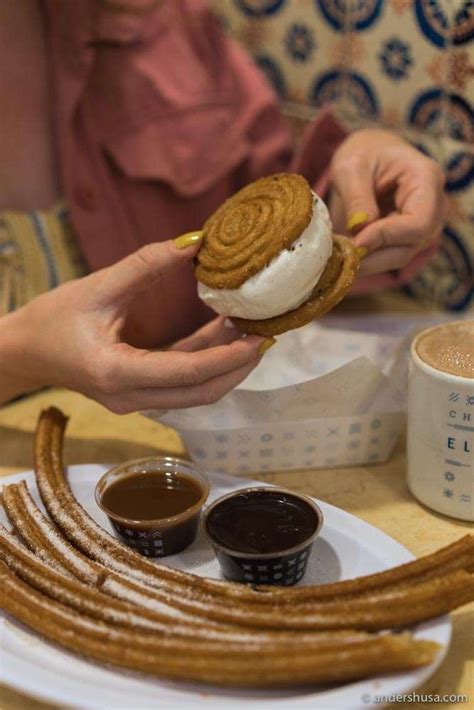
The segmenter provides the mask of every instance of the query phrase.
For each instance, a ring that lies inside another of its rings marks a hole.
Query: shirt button
[[[94,211],[97,206],[97,202],[95,193],[91,185],[78,185],[74,190],[74,200],[78,206],[87,211]]]

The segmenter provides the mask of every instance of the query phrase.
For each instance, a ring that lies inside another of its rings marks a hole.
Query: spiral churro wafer
[[[199,281],[214,288],[235,289],[263,268],[284,249],[289,247],[307,226],[311,217],[313,200],[311,190],[307,182],[302,176],[293,174],[279,174],[266,178],[262,178],[248,185],[223,203],[206,222],[203,229],[203,245],[197,257],[196,275]]]
[[[350,288],[358,269],[361,253],[348,238],[333,234],[328,211],[325,205],[311,190],[310,186],[302,176],[293,174],[277,174],[257,181],[247,186],[226,201],[206,222],[203,229],[203,244],[197,256],[196,276],[198,280],[198,293],[207,304],[219,313],[231,317],[239,331],[265,336],[272,336],[303,325],[322,315],[335,306]]]

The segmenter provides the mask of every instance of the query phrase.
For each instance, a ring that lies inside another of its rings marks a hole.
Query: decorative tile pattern
[[[271,15],[279,11],[287,0],[235,0],[235,3],[240,10],[246,15],[259,18],[267,15]]]
[[[385,41],[382,45],[381,51],[378,55],[381,65],[382,70],[391,80],[398,81],[409,78],[410,72],[410,68],[413,64],[413,59],[411,53],[411,47],[400,39],[395,36]]]
[[[315,48],[315,43],[313,30],[308,25],[301,23],[295,23],[289,26],[285,39],[286,48],[290,57],[297,62],[305,62],[309,60]]]
[[[362,31],[372,26],[379,20],[384,4],[384,0],[316,0],[316,3],[326,21],[335,29],[339,31],[351,30]]]
[[[215,6],[229,30],[254,57],[283,100],[283,108],[291,120],[297,138],[322,104],[334,101],[339,115],[350,130],[375,122],[405,135],[420,149],[441,162],[446,172],[450,208],[449,223],[444,235],[440,252],[406,290],[412,295],[436,303],[447,309],[461,310],[470,303],[474,254],[474,131],[473,110],[474,88],[474,2],[470,0],[219,0]]]
[[[425,37],[436,46],[443,48],[450,44],[459,45],[469,42],[474,37],[473,16],[473,5],[472,0],[415,0],[414,5],[415,13],[419,28]]]

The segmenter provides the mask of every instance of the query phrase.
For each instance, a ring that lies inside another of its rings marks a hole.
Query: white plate
[[[222,690],[194,685],[163,682],[118,670],[109,669],[84,660],[49,643],[5,615],[1,615],[0,681],[25,693],[65,706],[80,708],[106,708],[134,710],[158,707],[162,710],[200,709],[255,710],[298,708],[339,708],[346,710],[371,707],[375,696],[406,693],[424,682],[439,666],[448,648],[451,634],[451,621],[446,616],[417,627],[415,637],[439,642],[444,648],[432,665],[413,672],[395,674],[329,688],[308,688],[289,691],[254,691]],[[408,561],[413,557],[404,547],[382,532],[342,510],[317,500],[324,514],[324,526],[314,546],[304,583],[327,582],[367,574]],[[69,473],[72,489],[78,500],[100,524],[109,529],[108,521],[94,503],[94,484],[108,466],[91,464],[70,467]],[[203,575],[219,577],[219,569],[211,551],[199,535],[194,544],[181,555],[167,558],[167,564]],[[249,482],[222,475],[211,475],[212,489],[210,500],[244,485],[258,485],[258,482]],[[33,472],[26,472],[0,479],[0,485],[26,480],[35,498],[39,503]],[[7,523],[4,512],[0,508],[0,522]]]

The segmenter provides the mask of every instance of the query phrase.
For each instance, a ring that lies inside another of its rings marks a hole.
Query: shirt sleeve
[[[249,155],[240,176],[243,184],[272,172],[287,171],[297,172],[305,176],[316,191],[324,198],[328,185],[328,170],[331,158],[335,150],[348,134],[334,116],[330,106],[324,107],[310,124],[304,133],[299,146],[295,149],[287,121],[281,112],[280,101],[261,73],[245,52],[230,38],[225,39],[225,52],[229,68],[233,72],[240,96],[241,111],[236,119],[241,123],[249,145]]]

